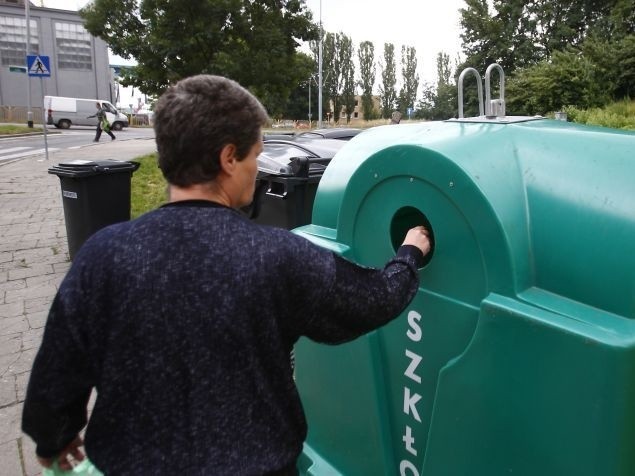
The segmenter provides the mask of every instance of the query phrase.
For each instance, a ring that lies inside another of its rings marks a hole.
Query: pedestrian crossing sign
[[[50,68],[50,63],[49,56],[37,55],[27,55],[27,70],[29,76],[44,77],[51,77]]]

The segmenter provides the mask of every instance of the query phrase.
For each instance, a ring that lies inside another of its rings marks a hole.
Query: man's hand
[[[37,458],[40,464],[49,469],[57,459],[59,468],[65,471],[70,471],[73,467],[71,457],[77,462],[83,461],[85,457],[83,453],[79,448],[83,445],[83,441],[78,435],[57,457],[49,458],[42,458],[38,456]]]
[[[418,226],[409,230],[404,240],[403,245],[411,245],[415,246],[421,250],[424,256],[429,252],[431,247],[429,239],[429,233],[427,229],[423,226]]]

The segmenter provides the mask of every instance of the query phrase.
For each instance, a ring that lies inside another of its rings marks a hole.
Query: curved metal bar
[[[497,115],[493,110],[492,106],[490,82],[491,74],[494,69],[497,69],[499,73],[499,92],[500,108],[499,113],[504,116],[505,114],[505,104],[504,99],[505,87],[504,82],[505,78],[503,69],[498,63],[493,63],[488,66],[485,75],[485,92],[486,96],[485,103],[485,116],[492,116]]]
[[[458,81],[458,118],[464,118],[463,103],[463,81],[465,76],[470,72],[474,74],[477,80],[477,84],[479,104],[479,113],[481,116],[484,114],[483,101],[483,93],[482,80],[480,75],[476,69],[470,67],[463,70],[460,75]]]

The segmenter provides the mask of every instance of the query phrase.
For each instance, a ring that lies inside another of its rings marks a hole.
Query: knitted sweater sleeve
[[[306,292],[310,297],[301,304],[293,320],[299,326],[298,333],[318,342],[333,344],[349,341],[378,328],[398,317],[414,297],[419,287],[418,269],[423,261],[423,255],[420,250],[413,246],[402,246],[395,257],[388,261],[384,267],[379,269],[360,266],[332,253],[333,267],[332,274],[322,270],[315,272],[307,271],[305,265],[303,276],[298,276],[297,280],[302,280]],[[332,279],[325,278],[330,274]]]
[[[76,437],[87,421],[87,413],[86,409],[94,379],[88,363],[90,357],[83,346],[80,331],[69,324],[74,319],[81,318],[83,313],[81,296],[82,292],[78,277],[79,266],[75,266],[66,277],[51,306],[41,347],[36,357],[27,390],[23,412],[23,431],[35,440],[37,456],[48,458],[56,456]]]

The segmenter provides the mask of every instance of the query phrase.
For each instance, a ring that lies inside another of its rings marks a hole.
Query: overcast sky
[[[449,54],[453,62],[460,50],[459,8],[464,6],[464,0],[307,0],[307,4],[313,12],[316,23],[320,18],[320,4],[322,21],[325,31],[333,33],[343,32],[353,39],[356,49],[361,41],[370,41],[374,43],[376,60],[383,57],[384,43],[394,43],[397,62],[399,72],[399,57],[402,45],[415,47],[417,52],[418,68],[421,80],[436,81],[436,56],[441,50]]]
[[[334,33],[343,32],[352,38],[356,52],[360,42],[368,40],[374,43],[376,60],[382,59],[384,43],[394,43],[398,70],[402,45],[415,47],[417,52],[418,69],[421,84],[425,81],[436,82],[436,55],[441,51],[449,54],[453,63],[460,51],[459,9],[464,7],[464,0],[306,0],[307,5],[313,13],[316,23],[321,19],[325,30]],[[77,10],[86,4],[89,0],[33,0],[36,5],[71,10]],[[111,64],[127,64],[120,58],[111,56]],[[378,66],[377,73],[379,79],[380,71]]]

